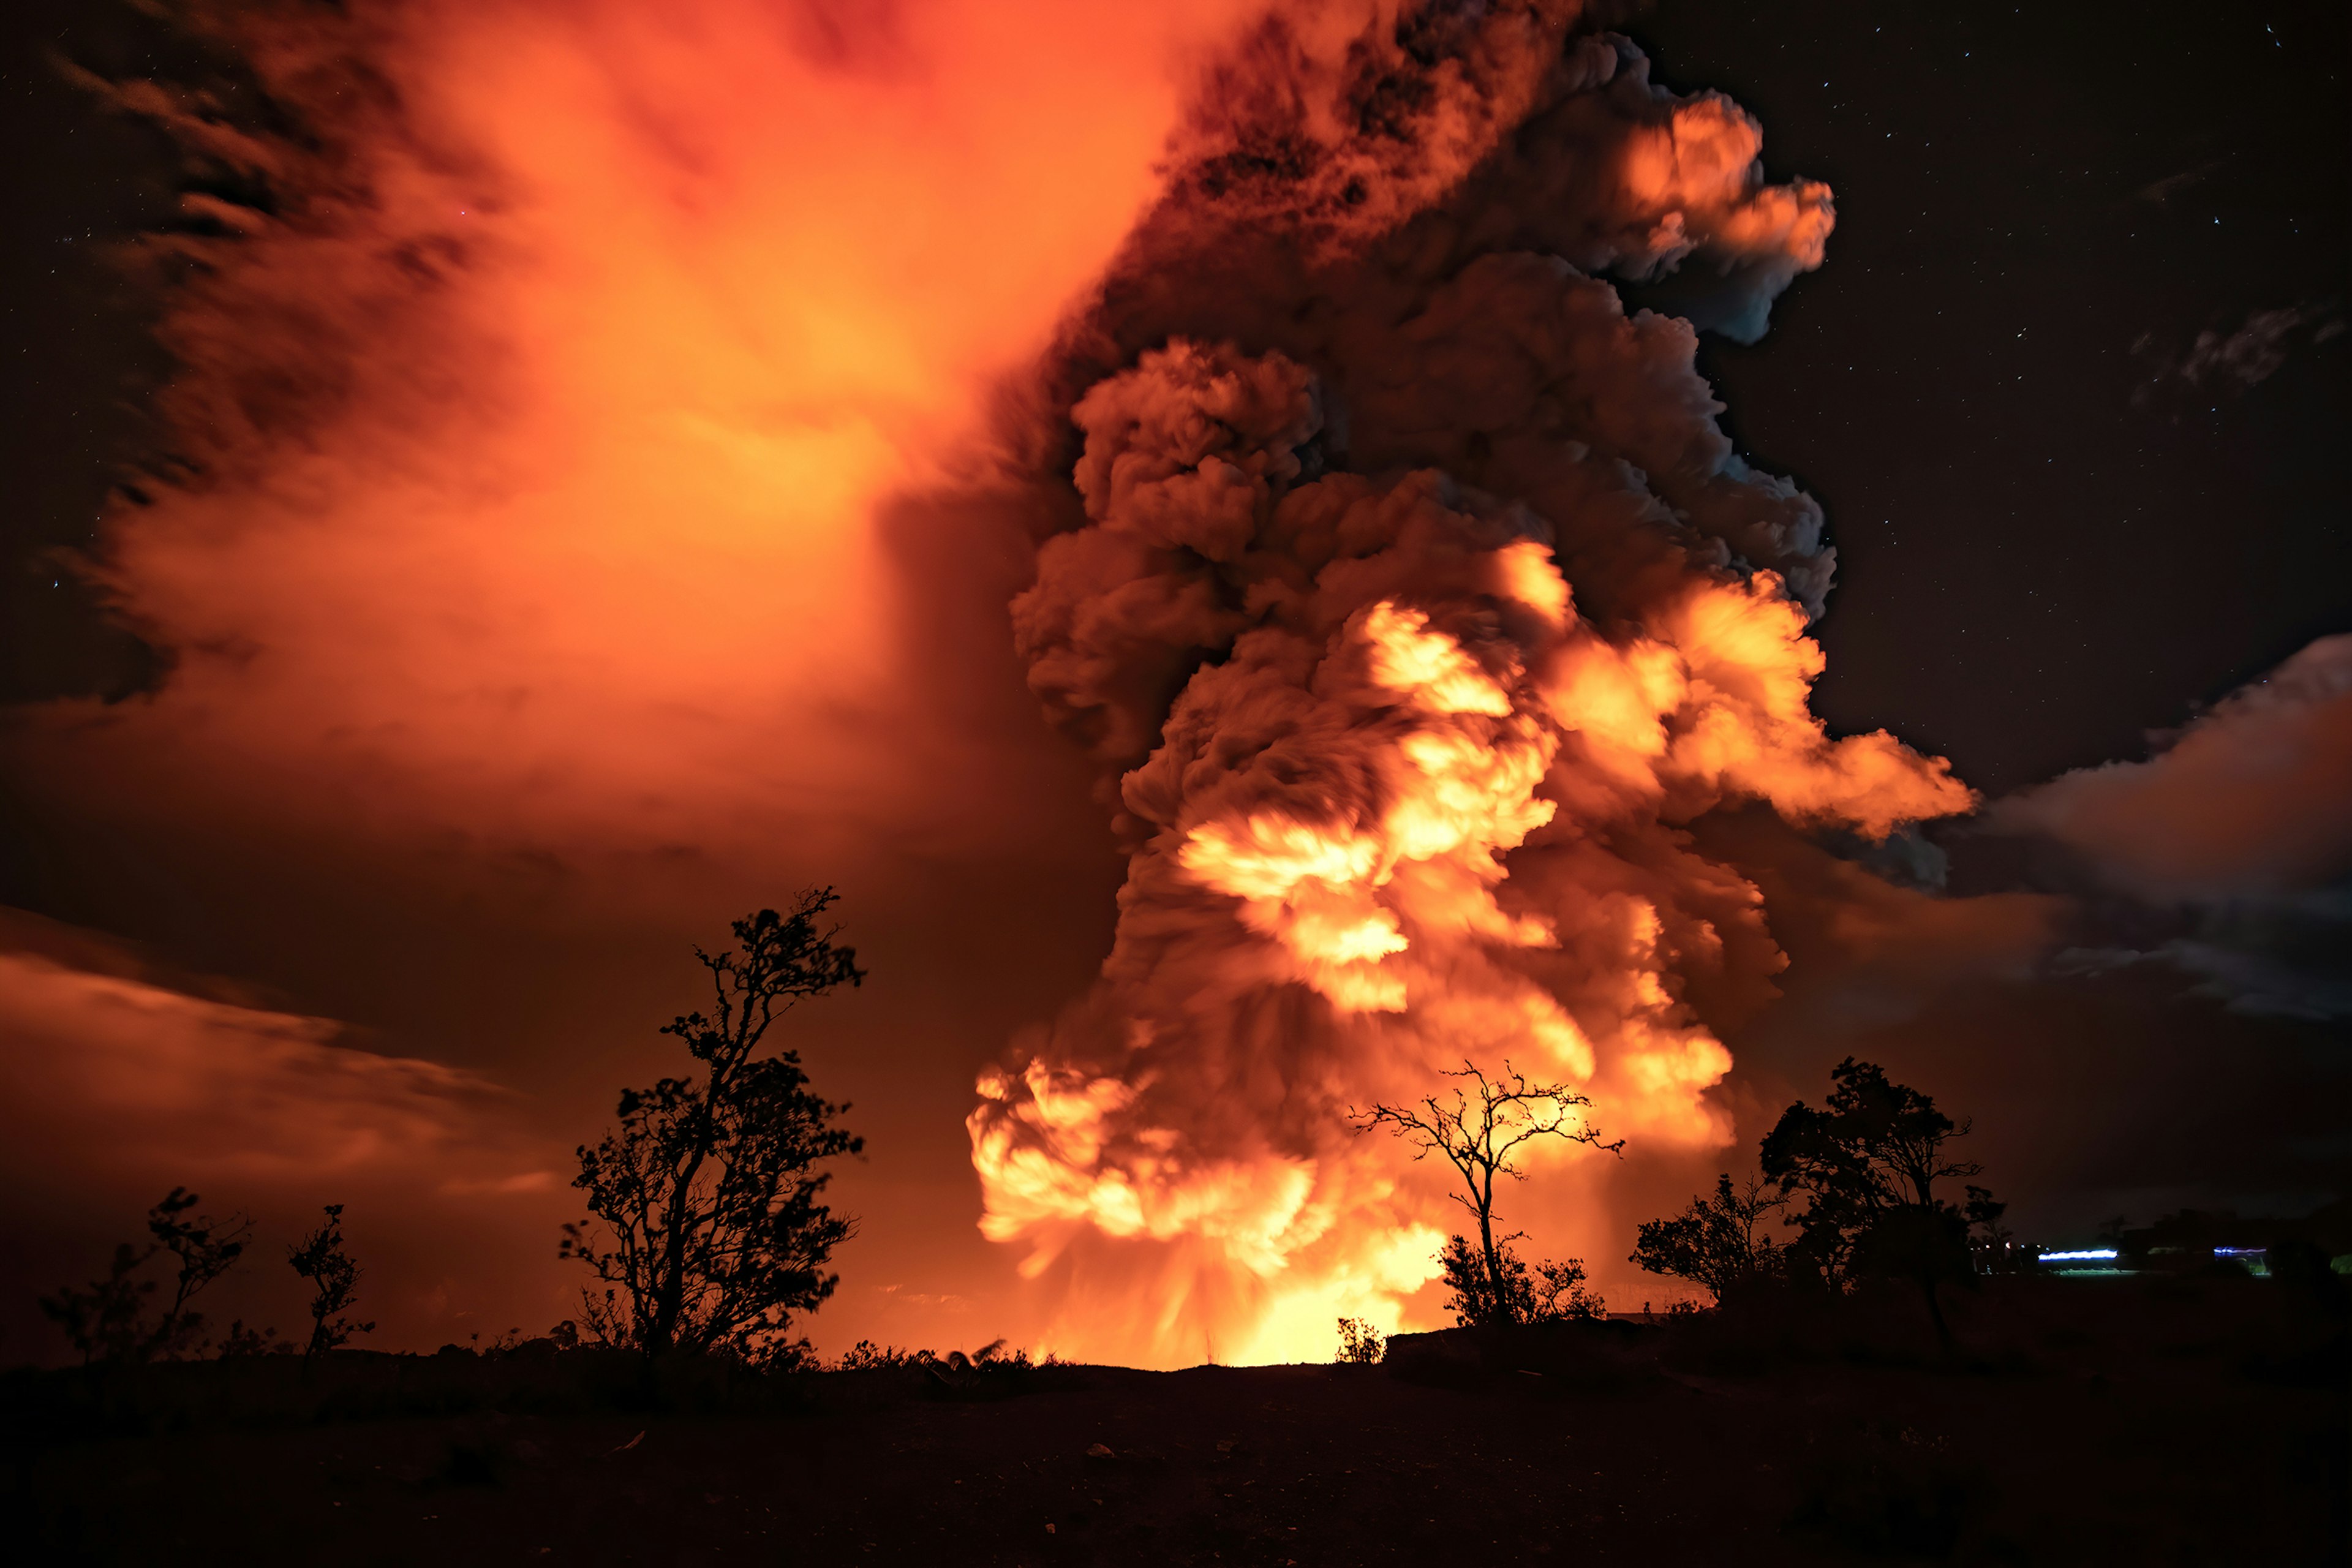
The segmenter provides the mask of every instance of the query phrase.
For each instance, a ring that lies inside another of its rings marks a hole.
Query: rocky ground
[[[778,1391],[674,1390],[667,1412],[634,1412],[562,1358],[364,1358],[321,1368],[307,1382],[290,1363],[164,1368],[178,1383],[100,1411],[59,1374],[13,1374],[4,1505],[40,1563],[1734,1563],[1872,1562],[2223,1563],[2343,1560],[2347,1403],[2341,1319],[2261,1281],[2033,1281],[1979,1291],[1955,1311],[1961,1343],[1948,1356],[1896,1301],[1842,1323],[1688,1321],[1656,1330],[1606,1323],[1502,1347],[1463,1335],[1401,1342],[1387,1365],[1140,1371],[1057,1367],[941,1380],[919,1370],[824,1374]]]

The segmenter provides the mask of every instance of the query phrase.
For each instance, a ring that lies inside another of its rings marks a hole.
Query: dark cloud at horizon
[[[2193,993],[2241,1014],[2340,1024],[2352,1017],[2352,636],[2323,638],[2172,731],[2154,736],[2152,755],[2073,772],[1995,803],[1976,831],[2035,839],[2059,852],[2039,858],[2042,883],[2072,889],[2092,911],[2074,942],[2051,957],[2053,972],[2093,977],[2154,963],[2195,980]]]
[[[2181,1206],[2278,1214],[2308,1212],[2352,1185],[2344,975],[2352,972],[2352,921],[2343,877],[2352,786],[2352,727],[2343,705],[2341,638],[2324,641],[2156,742],[2151,758],[2118,760],[1994,802],[1979,816],[1929,827],[1936,839],[1879,849],[1805,840],[1752,813],[1699,825],[1700,842],[1740,857],[1768,893],[1775,935],[1791,956],[1778,1003],[1726,1034],[1755,1096],[1741,1125],[1750,1144],[1784,1102],[1818,1097],[1822,1063],[1848,1054],[1881,1063],[1974,1122],[1969,1146],[2029,1239],[2086,1245],[2097,1225],[2120,1214],[2142,1222]]]

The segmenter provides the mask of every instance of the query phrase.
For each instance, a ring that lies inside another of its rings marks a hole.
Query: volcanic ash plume
[[[1721,282],[1690,307],[1747,331],[1790,276],[1818,260],[1828,193],[1760,184],[1752,121],[1719,99],[1678,100],[1652,89],[1632,47],[1504,7],[1445,25],[1410,17],[1285,99],[1264,76],[1310,56],[1278,30],[1201,121],[1208,145],[1137,237],[1072,358],[1114,365],[1075,401],[1085,526],[1047,540],[1013,619],[1034,690],[1100,761],[1129,863],[1114,946],[1094,991],[982,1080],[970,1123],[991,1238],[1025,1245],[1024,1272],[1060,1289],[1056,1348],[1150,1363],[1324,1358],[1339,1313],[1394,1327],[1428,1279],[1448,1216],[1441,1173],[1351,1130],[1347,1109],[1432,1093],[1465,1059],[1584,1087],[1608,1134],[1691,1148],[1727,1141],[1726,1118],[1705,1097],[1731,1062],[1689,998],[1693,986],[1777,965],[1753,885],[1695,853],[1677,826],[1723,803],[1764,801],[1790,819],[1874,834],[1970,804],[1946,767],[1879,733],[1832,741],[1807,708],[1822,654],[1804,631],[1830,567],[1811,500],[1740,463],[1716,426],[1686,321],[1624,309],[1598,269],[1649,278],[1690,258]],[[1287,161],[1244,157],[1273,138]]]
[[[585,848],[859,841],[877,820],[901,830],[922,751],[950,744],[913,708],[898,578],[875,521],[889,498],[961,468],[995,377],[1027,362],[1160,188],[1152,163],[1175,125],[1186,40],[1226,28],[1230,5],[979,0],[852,5],[824,0],[390,0],[349,6],[192,0],[168,6],[238,65],[220,81],[117,83],[113,100],[170,130],[190,156],[185,220],[142,248],[178,277],[163,333],[181,368],[164,405],[174,461],[109,517],[104,578],[123,613],[178,662],[155,701],[50,716],[76,765],[100,779],[155,767],[351,831],[356,819],[568,858]]]

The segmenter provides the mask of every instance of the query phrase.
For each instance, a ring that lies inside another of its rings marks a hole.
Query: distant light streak
[[[2110,1248],[2042,1253],[2038,1256],[2041,1262],[2090,1261],[2112,1261],[2118,1257],[2116,1250]]]

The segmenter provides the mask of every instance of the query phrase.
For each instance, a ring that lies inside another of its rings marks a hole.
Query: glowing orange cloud
[[[180,660],[160,699],[106,718],[125,746],[272,794],[325,787],[334,806],[490,835],[658,843],[726,819],[845,826],[889,816],[890,784],[925,739],[891,731],[891,693],[910,679],[893,639],[894,586],[876,545],[874,507],[889,493],[971,469],[992,383],[1030,360],[1149,201],[1195,49],[1248,7],[928,0],[896,5],[426,0],[362,7],[348,25],[269,11],[221,23],[317,141],[307,149],[224,131],[215,106],[141,83],[122,97],[272,190],[273,213],[192,196],[191,211],[236,236],[191,243],[206,267],[166,327],[186,364],[171,408],[198,470],[110,519],[107,578],[122,607]]]
[[[1729,1111],[1711,1093],[1732,1060],[1689,991],[1735,964],[1759,987],[1777,963],[1755,882],[1697,852],[1684,826],[1718,807],[1760,801],[1791,822],[1876,837],[1974,804],[1948,767],[1881,733],[1832,738],[1808,708],[1822,655],[1805,632],[1832,577],[1818,507],[1734,454],[1696,364],[1692,323],[1628,309],[1598,272],[1646,280],[1685,268],[1685,290],[1724,331],[1753,337],[1781,287],[1821,262],[1832,213],[1825,186],[1764,180],[1756,122],[1720,98],[1664,93],[1629,42],[1575,27],[1570,6],[1413,12],[1334,72],[1270,44],[1223,85],[1208,136],[1130,247],[1082,339],[1098,377],[1074,392],[1084,524],[1047,539],[1012,618],[1033,691],[1100,765],[1129,866],[1117,938],[1094,990],[982,1078],[969,1124],[991,1238],[1020,1246],[1063,1349],[1146,1364],[1327,1357],[1337,1315],[1392,1328],[1433,1321],[1437,1244],[1452,1215],[1440,1173],[1352,1131],[1349,1108],[1417,1099],[1465,1059],[1589,1089],[1601,1125],[1648,1148],[1709,1150],[1728,1141]],[[1571,1147],[1531,1156],[1538,1193],[1591,1183]]]
[[[1973,797],[1948,771],[1880,732],[1832,741],[1805,705],[1822,658],[1776,578],[1692,571],[1637,631],[1604,632],[1577,616],[1569,586],[1524,518],[1491,511],[1429,471],[1385,484],[1342,473],[1308,483],[1295,452],[1317,434],[1319,402],[1311,376],[1286,360],[1178,342],[1087,395],[1076,415],[1090,437],[1079,470],[1092,526],[1050,542],[1015,623],[1043,653],[1032,677],[1053,696],[1073,677],[1065,638],[1118,647],[1122,627],[1186,576],[1227,586],[1197,601],[1202,626],[1236,628],[1226,653],[1192,676],[1166,714],[1156,750],[1119,783],[1124,815],[1140,835],[1103,985],[1019,1070],[985,1074],[970,1123],[992,1238],[1027,1243],[1032,1276],[1108,1241],[1160,1249],[1109,1266],[1139,1296],[1063,1314],[1058,1332],[1088,1352],[1160,1362],[1209,1352],[1248,1360],[1318,1356],[1338,1314],[1399,1324],[1404,1300],[1433,1276],[1443,1188],[1387,1147],[1349,1138],[1343,1108],[1413,1094],[1464,1058],[1591,1086],[1609,1127],[1666,1144],[1719,1144],[1728,1128],[1702,1095],[1729,1069],[1730,1056],[1685,1005],[1660,904],[1595,865],[1726,800],[1765,799],[1794,821],[1836,823],[1881,837],[1896,823],[1968,809]],[[1555,952],[1574,965],[1569,985],[1539,984],[1518,957]],[[1520,867],[1516,852],[1538,843],[1557,851]]]
[[[181,368],[162,405],[174,463],[109,510],[99,571],[117,605],[173,661],[156,692],[117,706],[62,703],[31,715],[7,744],[67,816],[140,819],[160,837],[247,842],[284,860],[394,862],[446,898],[478,893],[510,865],[585,868],[562,889],[590,920],[647,921],[645,863],[681,867],[698,930],[814,869],[876,901],[877,845],[923,832],[961,847],[1003,831],[985,748],[1035,750],[1033,730],[996,738],[942,722],[963,677],[922,666],[880,518],[906,492],[1004,482],[995,400],[1042,353],[1164,182],[1158,166],[1204,52],[1257,13],[1245,0],[1104,5],[1087,0],[368,0],[345,7],[189,0],[181,9],[234,49],[251,76],[236,95],[147,81],[115,85],[116,102],[166,127],[206,177],[186,205],[187,225],[144,246],[177,278],[163,332]],[[81,1009],[55,1053],[89,1096],[148,1094],[142,1136],[190,1182],[237,1153],[337,1172],[362,1142],[430,1162],[429,1141],[393,1136],[443,1042],[411,1039],[404,1066],[326,1047],[323,1024],[237,1015],[51,974],[33,994],[71,991]],[[525,1037],[456,1047],[543,1103],[573,1096],[582,1042]],[[954,516],[917,569],[947,579],[1026,542],[999,519]],[[152,1015],[173,1042],[218,1037],[239,1068],[207,1077],[192,1044],[163,1072],[100,1022]],[[386,972],[385,989],[460,984]],[[598,1068],[593,1100],[607,1108],[618,1066]]]
[[[222,5],[216,19],[299,135],[238,130],[223,104],[141,83],[118,95],[269,200],[190,197],[194,233],[155,244],[196,265],[165,326],[184,367],[166,403],[182,466],[110,514],[102,573],[120,606],[178,660],[158,693],[115,709],[56,708],[22,742],[59,786],[189,795],[352,837],[487,851],[608,849],[842,861],[935,810],[992,817],[974,745],[936,717],[953,673],[921,668],[904,569],[953,574],[1002,545],[943,531],[931,561],[886,552],[881,516],[912,490],[985,488],[1047,540],[1010,618],[1032,690],[1096,760],[1129,868],[1098,987],[982,1078],[968,1126],[991,1238],[1019,1247],[1064,1348],[1144,1362],[1326,1353],[1331,1318],[1424,1319],[1443,1199],[1429,1173],[1345,1131],[1349,1104],[1412,1095],[1465,1057],[1588,1085],[1610,1131],[1696,1148],[1721,1141],[1727,1052],[1685,993],[1737,941],[1769,951],[1756,887],[1692,850],[1682,825],[1727,802],[1873,835],[1970,802],[1944,767],[1881,735],[1832,739],[1806,707],[1821,654],[1803,631],[1832,575],[1818,507],[1730,451],[1683,321],[1625,309],[1602,275],[1720,277],[1727,321],[1752,335],[1778,289],[1821,259],[1832,213],[1822,186],[1764,181],[1755,123],[1722,100],[1660,92],[1631,44],[1584,26],[1575,0],[1426,10],[1381,0],[1323,4],[748,0],[380,0],[338,12]],[[397,1110],[434,1098],[425,1065],[352,1067],[318,1028],[24,972],[93,1019],[148,1014],[237,1037],[257,1105],[312,1079],[331,1145],[356,1074]]]

